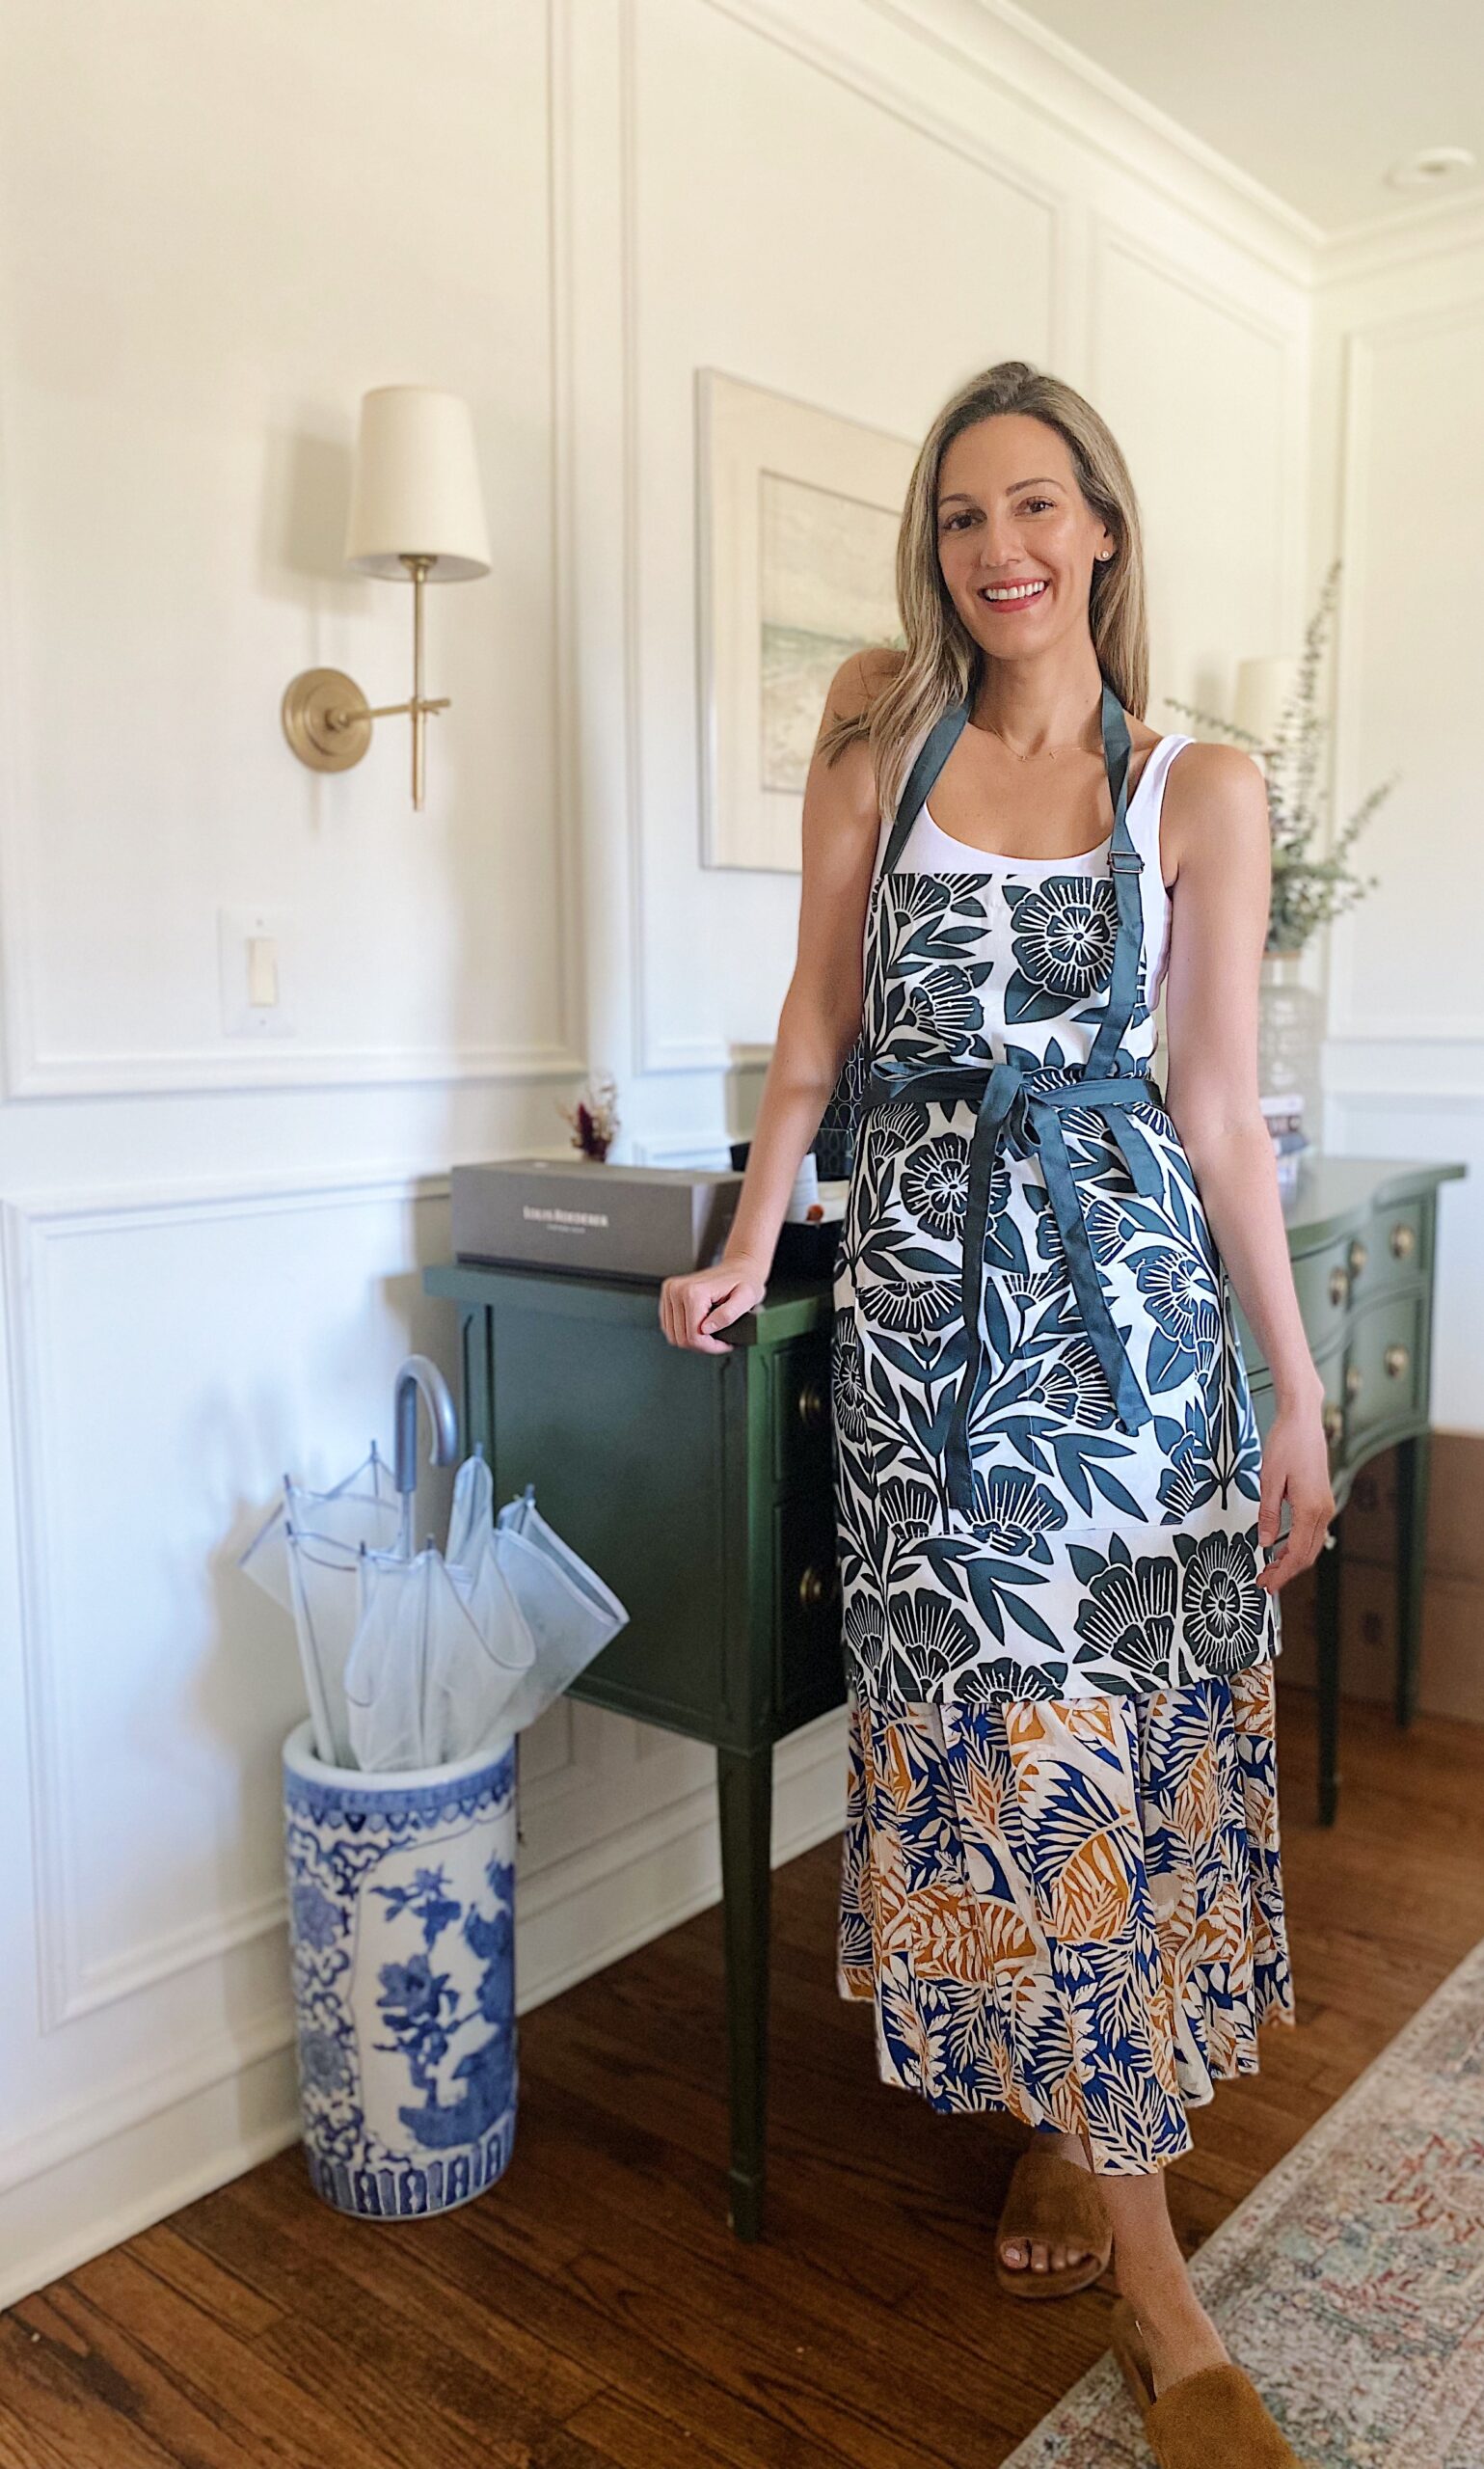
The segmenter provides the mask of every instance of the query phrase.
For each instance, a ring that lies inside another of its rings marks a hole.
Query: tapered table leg
[[[1416,1711],[1420,1647],[1426,1526],[1430,1470],[1430,1430],[1425,1430],[1397,1445],[1396,1576],[1396,1631],[1395,1715],[1400,1727],[1409,1726]]]
[[[1332,1521],[1316,1562],[1317,1663],[1319,1759],[1318,1793],[1320,1824],[1333,1825],[1336,1811],[1340,1606],[1340,1516]]]
[[[749,1754],[718,1746],[717,1767],[724,1913],[729,2074],[731,2112],[730,2222],[739,2238],[750,2241],[760,2238],[765,2174],[770,1897],[771,1747]]]

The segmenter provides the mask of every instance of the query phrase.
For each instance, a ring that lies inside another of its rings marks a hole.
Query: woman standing
[[[1195,2296],[1168,2216],[1162,2168],[1192,2145],[1186,2110],[1256,2062],[1257,2026],[1291,2017],[1277,1822],[1272,1688],[1282,1585],[1315,1559],[1333,1512],[1320,1394],[1298,1306],[1255,1068],[1257,970],[1268,920],[1270,840],[1263,780],[1245,754],[1146,727],[1147,658],[1140,514],[1123,457],[1102,420],[1069,386],[1012,361],[966,384],[934,420],[909,484],[897,558],[905,648],[850,659],[833,681],[805,792],[799,941],[731,1236],[715,1267],[664,1281],[660,1319],[672,1343],[701,1347],[760,1299],[794,1179],[850,1059],[855,1154],[833,1287],[834,1462],[850,1722],[836,1985],[873,2004],[879,2073],[945,2110],[1008,2109],[1035,2130],[999,2224],[998,2278],[1013,2294],[1043,2299],[1085,2285],[1117,2257],[1116,2345],[1166,2469],[1295,2458]],[[1272,1368],[1277,1411],[1259,1444],[1224,1267]],[[1170,1042],[1164,1097],[1148,1073],[1161,984]]]

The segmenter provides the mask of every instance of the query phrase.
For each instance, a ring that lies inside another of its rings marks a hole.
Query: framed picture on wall
[[[907,441],[704,367],[697,374],[699,729],[703,863],[710,866],[796,872],[801,868],[801,811],[804,783],[830,679],[843,659],[859,648],[902,641],[895,588],[895,554],[902,508],[917,449]]]

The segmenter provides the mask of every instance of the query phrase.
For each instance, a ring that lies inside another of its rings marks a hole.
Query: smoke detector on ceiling
[[[1437,184],[1459,173],[1473,168],[1476,158],[1471,149],[1450,145],[1425,148],[1391,168],[1385,176],[1389,183],[1400,187],[1417,187]]]

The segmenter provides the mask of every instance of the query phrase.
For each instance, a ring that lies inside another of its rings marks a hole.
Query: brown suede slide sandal
[[[1209,2367],[1181,2378],[1156,2398],[1148,2355],[1132,2307],[1120,2298],[1112,2312],[1112,2346],[1143,2419],[1147,2437],[1160,2469],[1305,2469],[1244,2372],[1229,2362]]]
[[[1111,2223],[1093,2173],[1064,2158],[1038,2135],[1017,2161],[1009,2185],[996,2233],[995,2274],[999,2288],[1014,2296],[1032,2301],[1069,2295],[1095,2283],[1108,2268],[1114,2243]],[[1074,2266],[1035,2271],[1030,2265],[1031,2242],[1086,2248],[1090,2259]],[[1006,2266],[1001,2249],[1012,2242],[1026,2250],[1027,2263],[1018,2268]]]

